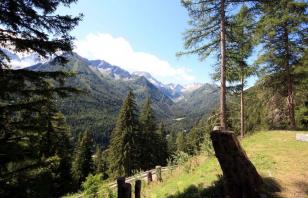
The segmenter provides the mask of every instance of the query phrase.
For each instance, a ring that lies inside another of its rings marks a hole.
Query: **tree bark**
[[[285,23],[284,32],[284,36],[285,54],[285,69],[287,73],[287,94],[288,110],[288,114],[290,125],[290,126],[292,129],[296,128],[296,125],[294,113],[294,95],[293,82],[293,78],[289,62],[290,61],[289,40],[289,35],[287,27],[287,23]]]
[[[262,190],[263,180],[241,146],[238,140],[233,132],[215,130],[211,132],[211,138],[213,145],[214,151],[223,172],[223,181],[224,197],[235,198],[257,198],[264,197],[264,194],[262,197]]]
[[[240,101],[241,99],[240,104],[240,127],[241,125],[240,133],[242,139],[244,136],[244,73],[243,69],[244,69],[242,65],[241,66],[241,92]]]
[[[225,74],[226,56],[225,58],[226,51],[225,30],[225,0],[221,0],[221,6],[220,15],[221,19],[220,26],[220,38],[221,58],[221,64],[220,68],[221,76],[221,84],[220,103],[220,125],[221,129],[226,129],[226,87],[225,83],[226,79]]]

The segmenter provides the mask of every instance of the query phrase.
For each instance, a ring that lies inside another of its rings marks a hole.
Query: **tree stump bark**
[[[135,183],[135,198],[141,198],[141,180],[136,180]]]
[[[259,198],[261,193],[260,188],[263,183],[263,181],[261,177],[258,173],[256,169],[247,156],[233,132],[215,130],[211,132],[211,137],[216,156],[218,160],[223,172],[224,186],[225,197],[236,198]]]

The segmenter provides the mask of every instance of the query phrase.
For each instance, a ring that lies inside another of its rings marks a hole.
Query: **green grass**
[[[308,142],[295,141],[295,132],[287,131],[265,131],[256,133],[245,138],[241,143],[248,156],[255,166],[260,174],[264,177],[272,177],[281,187],[281,191],[275,194],[284,197],[304,197],[308,195]],[[192,193],[197,191],[197,192],[209,187],[214,181],[218,180],[217,174],[221,174],[220,167],[215,157],[208,157],[200,156],[191,160],[197,162],[193,169],[189,171],[185,166],[180,168],[172,174],[165,175],[164,183],[154,183],[143,189],[143,197],[155,198],[172,197],[199,197],[198,193],[194,194]],[[190,190],[194,192],[185,194],[190,194],[189,196],[185,196],[183,192]]]

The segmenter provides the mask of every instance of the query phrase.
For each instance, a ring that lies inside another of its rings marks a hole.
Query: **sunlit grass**
[[[286,197],[304,197],[308,192],[308,142],[295,141],[295,136],[296,132],[288,131],[262,131],[246,137],[241,143],[248,156],[256,167],[259,173],[264,177],[273,177],[282,187],[282,191],[276,194]],[[167,175],[165,179],[162,183],[155,183],[143,189],[143,196],[151,198],[160,198],[182,192],[186,189],[193,185],[199,188],[210,186],[212,182],[218,179],[217,175],[222,173],[216,158],[212,157],[207,158],[201,155],[198,159],[201,165],[199,165],[189,172],[183,167],[176,171],[171,175]]]

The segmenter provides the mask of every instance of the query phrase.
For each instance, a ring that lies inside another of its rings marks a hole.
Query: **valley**
[[[75,138],[87,129],[93,131],[96,142],[104,146],[108,144],[110,134],[114,127],[115,121],[122,103],[129,90],[133,90],[136,97],[137,106],[140,108],[147,96],[151,99],[155,116],[158,122],[164,121],[169,130],[176,132],[185,130],[188,131],[204,116],[206,116],[217,108],[218,103],[219,87],[215,85],[207,84],[191,84],[184,86],[171,84],[165,85],[154,78],[149,73],[141,72],[135,72],[131,73],[117,66],[114,66],[102,60],[88,60],[75,53],[67,55],[68,61],[65,65],[61,65],[52,60],[45,63],[39,63],[33,66],[26,68],[33,71],[64,71],[75,75],[67,79],[66,86],[74,87],[78,89],[82,92],[77,95],[74,94],[56,103],[60,110],[65,116]]]

